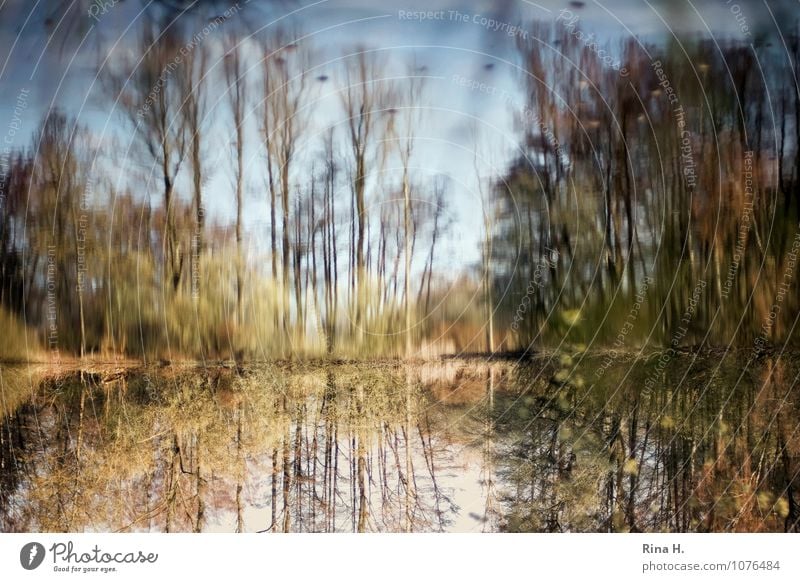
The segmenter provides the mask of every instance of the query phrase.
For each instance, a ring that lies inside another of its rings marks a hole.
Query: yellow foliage
[[[630,458],[626,460],[623,466],[623,473],[627,475],[638,475],[639,470],[638,461],[634,458]]]
[[[580,309],[571,309],[569,310],[564,310],[560,313],[562,318],[565,323],[571,326],[576,324],[580,319]]]
[[[675,422],[673,418],[669,415],[665,415],[661,418],[660,425],[664,429],[671,429],[675,427]]]
[[[776,501],[774,505],[774,509],[778,516],[782,518],[786,518],[789,513],[789,506],[788,501],[785,497],[781,497]]]
[[[569,375],[569,374],[568,370],[562,369],[558,371],[555,373],[554,378],[557,382],[564,382],[568,379]]]
[[[766,512],[770,510],[774,503],[775,499],[774,495],[770,492],[766,491],[762,491],[757,494],[757,499],[759,508],[762,512]]]
[[[0,328],[2,332],[0,336],[0,361],[34,361],[41,357],[41,350],[35,333],[27,328],[23,323],[0,306]]]

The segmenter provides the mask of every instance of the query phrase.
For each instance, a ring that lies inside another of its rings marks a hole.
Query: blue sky
[[[449,175],[452,186],[447,194],[455,223],[439,260],[450,269],[475,262],[483,222],[474,169],[474,128],[478,128],[479,173],[485,176],[500,175],[512,155],[518,136],[507,102],[455,84],[454,75],[476,80],[514,95],[517,90],[513,37],[506,33],[511,26],[522,26],[516,34],[524,34],[526,22],[535,19],[553,22],[564,8],[580,18],[580,26],[606,40],[630,33],[656,42],[669,37],[673,32],[713,34],[750,40],[742,31],[744,22],[753,35],[775,29],[770,10],[779,23],[798,11],[796,2],[773,2],[763,5],[754,2],[721,0],[689,3],[678,0],[621,0],[570,2],[412,0],[385,3],[378,0],[331,0],[296,2],[240,1],[240,12],[224,26],[239,26],[244,34],[262,34],[278,23],[291,23],[316,50],[314,76],[327,75],[331,80],[315,88],[313,129],[320,135],[328,125],[342,123],[335,61],[358,44],[385,54],[391,74],[402,75],[411,58],[426,69],[419,74],[426,76],[425,120],[416,130],[417,141],[413,163],[418,176]],[[5,136],[20,89],[29,90],[21,128],[14,137],[15,146],[27,145],[45,110],[59,105],[89,126],[95,139],[106,148],[127,147],[131,136],[101,94],[96,78],[97,66],[111,50],[131,51],[137,20],[147,3],[139,0],[92,0],[108,7],[97,22],[87,17],[91,0],[68,3],[57,0],[0,0],[0,135]],[[214,146],[209,153],[214,170],[206,193],[207,213],[224,221],[233,216],[229,150],[232,128],[224,105],[212,113],[208,126]],[[257,143],[257,128],[248,127],[248,194],[245,213],[254,245],[266,241],[266,202],[261,175],[263,156]],[[318,155],[321,141],[312,139],[300,154],[308,163]],[[100,164],[110,172],[119,172],[120,161],[105,159]],[[395,179],[400,169],[389,160],[384,172]],[[221,43],[221,34],[213,33],[202,42]],[[424,19],[409,15],[416,11],[433,12]],[[122,160],[135,166],[139,160]],[[214,10],[223,11],[223,1]]]

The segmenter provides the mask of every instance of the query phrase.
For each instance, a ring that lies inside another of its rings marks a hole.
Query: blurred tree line
[[[520,144],[516,160],[494,187],[493,235],[487,242],[492,293],[497,299],[494,329],[517,328],[502,337],[508,348],[567,341],[635,349],[648,340],[655,346],[713,344],[765,345],[787,339],[794,324],[799,297],[795,269],[800,202],[800,97],[796,80],[800,65],[797,29],[789,36],[786,52],[763,39],[752,48],[734,40],[674,38],[664,46],[623,38],[619,49],[627,76],[608,66],[562,26],[534,25],[534,35],[519,42],[520,78],[528,99],[519,113]],[[520,310],[524,295],[533,295]]]
[[[114,138],[102,144],[66,111],[53,109],[42,119],[30,145],[10,157],[0,235],[0,314],[11,332],[3,341],[3,357],[30,357],[33,344],[74,354],[103,353],[153,357],[268,358],[295,355],[409,355],[444,352],[514,350],[569,341],[605,346],[766,343],[787,339],[799,303],[794,277],[800,204],[800,93],[796,82],[800,52],[797,31],[787,38],[787,55],[765,40],[752,49],[736,41],[676,40],[657,46],[628,37],[616,46],[627,74],[622,76],[558,23],[531,23],[532,34],[518,39],[519,79],[525,105],[512,108],[519,137],[517,156],[504,175],[478,179],[487,193],[482,260],[468,276],[437,271],[442,242],[449,228],[451,181],[420,177],[414,172],[415,132],[425,121],[425,69],[412,62],[401,80],[390,76],[381,54],[358,49],[341,60],[333,79],[310,66],[316,48],[284,29],[259,38],[238,34],[216,15],[212,41],[153,16],[142,20],[136,50],[113,52],[97,71],[103,97],[133,138],[127,150]],[[206,216],[210,184],[220,157],[228,162],[233,223]],[[267,206],[268,249],[257,253],[248,242],[246,194],[253,189]],[[322,87],[335,84],[342,123],[320,130],[312,113]],[[221,146],[210,128],[210,118],[224,118],[231,143]],[[257,158],[263,182],[254,186],[246,168]],[[36,330],[39,340],[22,341],[27,328]]]

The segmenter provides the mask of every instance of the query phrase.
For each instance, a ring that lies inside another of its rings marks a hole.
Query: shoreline
[[[91,373],[96,371],[171,368],[206,368],[210,369],[231,368],[243,369],[269,365],[293,367],[298,366],[393,365],[422,364],[456,362],[520,362],[545,360],[567,354],[576,357],[591,359],[613,355],[616,360],[646,360],[666,353],[670,348],[665,347],[642,352],[642,348],[619,350],[610,349],[568,350],[543,349],[525,352],[470,352],[422,357],[397,357],[349,358],[340,356],[330,357],[263,359],[250,359],[234,360],[230,359],[198,360],[193,359],[147,360],[129,358],[109,359],[100,359],[72,357],[55,360],[36,360],[0,359],[0,368],[40,367],[49,370],[61,370],[65,372],[86,372]],[[753,351],[751,347],[734,347],[716,346],[708,347],[685,346],[672,349],[676,354],[686,356],[715,356],[730,355]],[[800,346],[784,347],[772,346],[761,351],[756,359],[779,354],[800,355]]]

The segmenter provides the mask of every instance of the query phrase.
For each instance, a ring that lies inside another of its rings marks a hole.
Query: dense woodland
[[[168,26],[168,19],[152,15],[139,23],[137,47],[98,58],[95,83],[99,105],[112,113],[114,131],[103,143],[65,107],[48,110],[26,146],[11,152],[2,186],[0,318],[7,332],[0,342],[5,359],[40,358],[50,353],[158,358],[268,358],[514,351],[569,343],[624,348],[738,344],[760,349],[789,340],[799,306],[795,267],[800,216],[800,38],[795,27],[784,45],[691,37],[646,43],[630,37],[608,43],[627,71],[624,77],[557,22],[528,22],[529,36],[516,38],[516,78],[523,102],[508,104],[517,134],[514,158],[499,176],[477,171],[484,225],[479,260],[465,272],[453,272],[438,254],[449,234],[458,185],[445,177],[416,175],[417,133],[436,101],[421,63],[392,61],[381,52],[354,45],[320,73],[321,48],[289,27],[249,36],[235,18],[219,18],[206,37],[190,25]],[[336,93],[337,122],[323,122],[313,106],[321,91]],[[206,212],[208,197],[228,196],[235,211],[232,222]],[[255,233],[245,220],[253,196],[265,201],[268,212]],[[222,163],[231,177],[224,193],[209,191],[209,181]],[[222,147],[208,129],[211,117],[226,125],[230,147]],[[472,148],[481,153],[483,129],[478,124]],[[250,244],[256,235],[269,242],[266,248]]]

